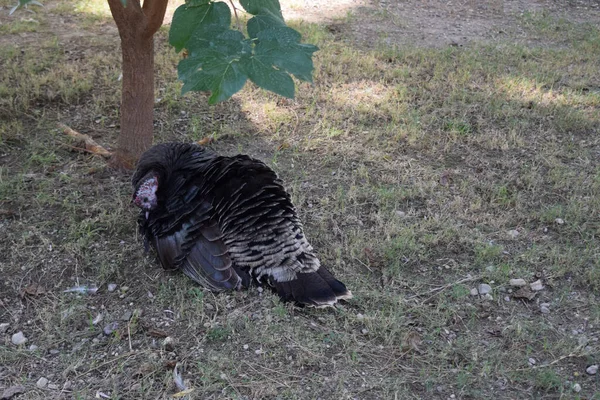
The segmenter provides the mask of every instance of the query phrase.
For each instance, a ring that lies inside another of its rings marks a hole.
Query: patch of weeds
[[[16,34],[30,32],[37,32],[39,28],[40,22],[35,18],[29,17],[31,18],[24,18],[16,19],[7,23],[0,24],[0,34]]]
[[[207,340],[214,342],[223,342],[227,340],[228,336],[232,333],[230,328],[226,327],[220,327],[216,326],[218,327],[213,327],[208,329],[206,333],[206,336]]]
[[[503,246],[491,243],[480,243],[475,245],[474,252],[475,262],[480,265],[488,263],[492,263],[498,261],[502,255],[503,251]]]
[[[492,203],[504,207],[511,207],[515,205],[517,198],[517,194],[515,190],[506,185],[501,185],[496,187],[492,195]]]

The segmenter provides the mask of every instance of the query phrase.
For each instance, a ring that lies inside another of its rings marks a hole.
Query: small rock
[[[507,232],[510,237],[514,239],[515,238],[521,233],[517,230],[510,230]]]
[[[478,286],[478,290],[479,294],[484,295],[490,293],[492,290],[491,286],[487,284],[483,283]]]
[[[363,329],[362,328],[361,333],[366,335],[369,331],[367,329]]]
[[[175,341],[173,337],[169,336],[168,336],[164,339],[163,343],[163,347],[168,351],[173,351],[175,346]]]
[[[249,346],[248,344],[244,344],[243,347],[244,350],[246,350],[250,347]]]
[[[549,314],[550,312],[549,305],[548,303],[544,303],[540,305],[540,309],[541,313],[545,314]]]
[[[108,291],[111,292],[115,291],[117,287],[117,284],[113,283],[109,283],[107,287]]]
[[[527,284],[525,280],[520,278],[516,278],[518,279],[510,279],[509,284],[514,287],[522,287],[526,285]]]
[[[119,326],[118,322],[114,321],[106,325],[103,329],[103,333],[107,336],[111,335],[118,327]]]
[[[132,391],[140,391],[141,389],[141,385],[140,383],[136,383],[132,385],[131,388]]]
[[[561,218],[556,218],[555,221],[558,225],[560,225],[564,224],[565,221]]]
[[[121,289],[122,292],[124,293],[128,291],[129,289],[129,287],[127,286],[122,286]]]
[[[0,333],[2,333],[2,334],[7,332],[9,325],[9,323],[0,323]]]
[[[102,314],[98,314],[93,320],[92,323],[94,326],[101,322],[103,320],[103,316]]]
[[[17,332],[18,333],[13,334],[11,340],[14,345],[21,345],[27,342],[28,339],[27,339],[21,331]]]
[[[258,355],[262,354],[263,350],[261,349],[257,349],[256,351],[255,349],[255,354]]]
[[[220,375],[220,379],[225,380],[227,380],[227,375],[225,373],[221,373]]]
[[[68,380],[64,383],[63,387],[63,391],[68,391],[72,389],[72,382]]]
[[[510,302],[510,297],[509,296],[505,296],[504,299],[505,302]]]
[[[581,388],[580,384],[576,383],[575,383],[572,388],[573,390],[574,391],[578,393],[580,392],[582,388]]]
[[[132,311],[128,310],[121,316],[121,320],[126,322],[130,320],[133,314]]]
[[[402,218],[406,216],[406,212],[398,210],[395,211],[395,212],[397,216]]]
[[[542,280],[538,280],[530,284],[530,287],[532,291],[539,291],[543,289],[544,287],[541,281]]]
[[[205,303],[204,306],[205,309],[209,311],[213,311],[214,310],[214,306],[213,305],[209,303]]]
[[[586,368],[586,373],[589,375],[593,375],[597,374],[599,366],[597,365],[590,365],[590,366]]]
[[[477,289],[476,288],[472,288],[470,291],[470,295],[473,296],[477,296],[479,293]]]
[[[29,346],[29,351],[36,351],[38,348],[38,346],[34,344],[33,344]]]
[[[48,379],[44,377],[41,377],[37,380],[36,385],[37,387],[41,389],[45,388],[48,383]]]
[[[0,396],[0,399],[9,399],[18,394],[24,393],[26,389],[25,388],[24,386],[18,385],[16,386],[9,387],[4,390]]]
[[[494,298],[493,297],[490,293],[486,293],[484,297],[486,300],[493,301]]]
[[[364,315],[360,313],[359,312],[356,316],[358,320],[362,320],[360,321],[364,320]]]
[[[536,364],[536,360],[534,358],[530,358],[529,357],[528,362],[530,365],[534,365]]]
[[[59,388],[60,387],[56,384],[49,384],[47,385],[48,389],[54,390],[58,390]]]
[[[52,349],[48,352],[52,355],[56,355],[60,353],[61,352],[57,349]]]

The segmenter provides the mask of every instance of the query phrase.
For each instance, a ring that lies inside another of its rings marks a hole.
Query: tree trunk
[[[109,5],[120,34],[122,51],[122,87],[120,135],[114,161],[115,165],[122,168],[132,169],[140,155],[151,146],[153,137],[154,77],[154,50],[153,35],[162,24],[168,0],[146,0],[141,8],[139,0],[127,0],[125,8],[120,0],[108,0]]]

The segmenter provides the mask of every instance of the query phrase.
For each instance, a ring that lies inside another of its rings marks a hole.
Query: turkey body
[[[273,287],[283,300],[311,306],[331,306],[339,300],[352,297],[351,292],[320,263],[304,234],[302,226],[289,196],[274,171],[260,161],[244,155],[230,157],[220,156],[211,150],[195,144],[167,143],[153,146],[140,159],[132,181],[134,188],[134,202],[142,208],[138,221],[140,232],[156,251],[163,268],[180,269],[189,277],[201,285],[214,291],[237,290],[248,286],[253,280],[266,283]]]

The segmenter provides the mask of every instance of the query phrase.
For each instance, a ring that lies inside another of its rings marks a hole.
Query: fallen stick
[[[101,146],[94,141],[90,136],[80,133],[76,131],[64,124],[58,123],[59,128],[61,128],[65,134],[75,139],[82,140],[85,144],[85,151],[86,151],[92,154],[99,155],[103,157],[108,158],[112,157],[112,153]]]

